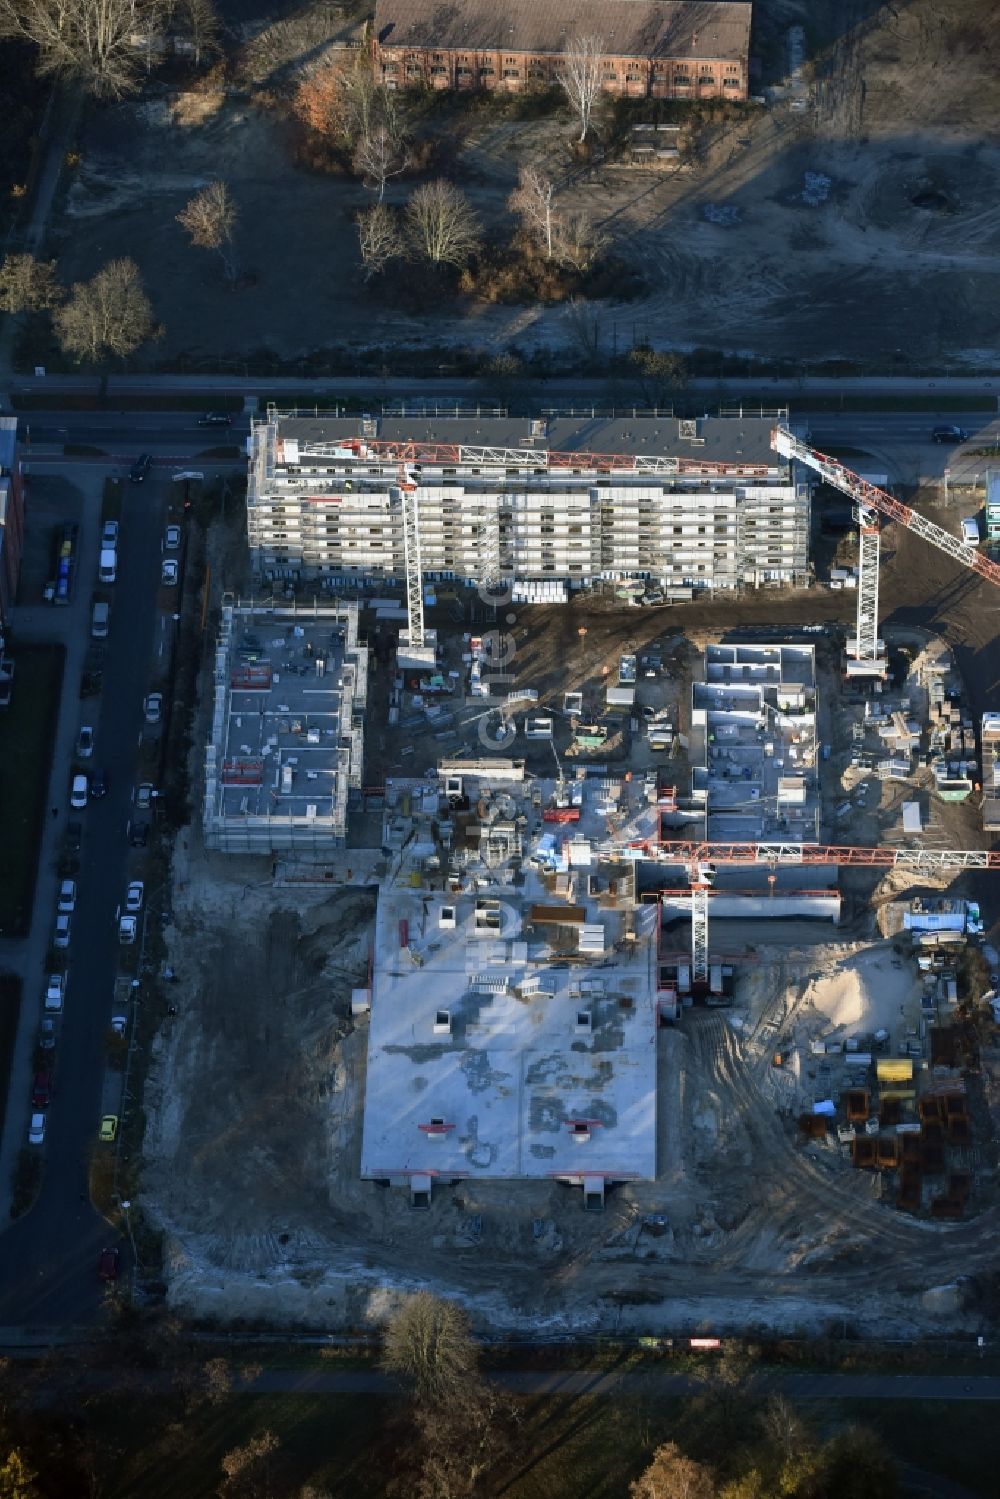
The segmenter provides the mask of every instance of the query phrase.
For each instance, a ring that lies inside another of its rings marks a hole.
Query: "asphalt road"
[[[0,1324],[81,1323],[97,1314],[102,1286],[96,1274],[99,1251],[115,1238],[87,1198],[87,1172],[102,1110],[105,1050],[119,952],[114,911],[123,898],[129,852],[127,832],[156,612],[165,483],[152,477],[142,486],[126,485],[119,544],[119,559],[93,763],[106,771],[109,793],[79,814],[84,824],[66,996],[56,1052],[54,1097],[48,1111],[43,1184],[36,1206],[0,1235]],[[32,929],[46,945],[53,912],[37,903]],[[68,784],[69,766],[57,762],[53,768],[53,795]],[[25,985],[25,1004],[38,1026],[37,984]],[[89,599],[91,573],[77,578],[76,593]],[[28,1076],[12,1077],[12,1094],[29,1086]],[[75,697],[79,681],[69,675],[63,691]]]

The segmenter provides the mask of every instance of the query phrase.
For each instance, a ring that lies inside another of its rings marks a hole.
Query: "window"
[[[723,88],[732,89],[737,89],[740,85],[739,79],[728,77],[723,80]]]
[[[448,70],[444,65],[432,65],[431,70],[432,75],[446,75]]]
[[[503,71],[503,77],[508,78],[519,78],[521,75],[519,69],[513,68],[505,68]]]
[[[484,66],[479,68],[479,77],[494,76],[495,72],[494,68],[489,66]]]
[[[471,70],[468,66],[458,65],[456,68],[456,75],[459,77],[467,77],[471,75]]]

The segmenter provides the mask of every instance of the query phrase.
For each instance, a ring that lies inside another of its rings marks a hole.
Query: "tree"
[[[823,1447],[819,1455],[818,1472],[809,1489],[810,1499],[895,1499],[898,1492],[898,1474],[896,1466],[879,1437],[869,1429],[855,1426],[836,1434]]]
[[[397,218],[391,209],[383,203],[378,203],[358,213],[357,223],[364,281],[368,282],[383,270],[390,260],[403,255],[404,245]]]
[[[400,1375],[411,1382],[416,1399],[436,1403],[467,1398],[470,1388],[478,1386],[478,1352],[464,1311],[455,1303],[422,1291],[408,1296],[387,1324],[381,1364],[389,1372]]]
[[[642,398],[650,407],[666,404],[677,391],[685,386],[687,381],[687,369],[683,356],[667,351],[658,351],[645,344],[640,344],[629,351],[628,359],[635,372]]]
[[[481,243],[481,233],[475,213],[464,194],[443,178],[419,186],[405,208],[409,238],[415,253],[434,263],[463,267]]]
[[[299,84],[293,103],[293,111],[302,122],[319,136],[336,141],[351,150],[359,140],[371,134],[381,124],[385,124],[392,136],[396,112],[395,102],[376,78],[371,60],[367,53],[359,51],[351,54],[349,61],[329,55]]]
[[[602,251],[607,241],[605,236],[594,224],[585,212],[577,212],[560,220],[557,226],[554,245],[556,258],[564,265],[582,273],[590,269]]]
[[[219,252],[227,282],[231,284],[236,280],[238,268],[233,241],[233,235],[238,215],[238,210],[226,184],[216,180],[199,191],[175,218],[187,230],[193,245]]]
[[[603,41],[595,35],[574,36],[567,44],[565,64],[559,69],[558,78],[577,117],[580,125],[579,143],[583,143],[588,135],[594,105],[601,92],[603,64],[605,53]]]
[[[641,1476],[630,1485],[629,1493],[632,1499],[715,1499],[716,1487],[710,1470],[685,1455],[675,1443],[670,1442],[657,1447],[649,1466]]]
[[[170,14],[186,37],[193,51],[195,64],[200,65],[203,57],[217,54],[220,50],[220,22],[212,0],[170,0]]]
[[[546,177],[533,166],[521,166],[517,186],[507,199],[507,207],[520,219],[524,230],[542,246],[547,260],[553,257],[553,240],[557,221],[554,206],[555,188],[551,179]]]
[[[224,1476],[219,1492],[222,1496],[238,1496],[242,1499],[270,1499],[273,1492],[273,1455],[280,1446],[279,1438],[269,1429],[250,1439],[244,1446],[234,1448],[223,1457],[221,1464]]]
[[[602,328],[599,307],[594,303],[575,297],[568,303],[566,311],[568,331],[579,352],[587,362],[592,362],[597,359],[600,351]]]
[[[392,134],[385,124],[380,124],[369,133],[362,135],[356,145],[352,165],[356,174],[378,191],[378,203],[382,204],[387,180],[404,172],[408,164],[407,153],[403,141]]]
[[[37,1475],[25,1460],[18,1448],[13,1448],[8,1453],[5,1460],[0,1463],[0,1499],[39,1499],[40,1492],[35,1482]]]
[[[129,257],[108,262],[90,281],[75,283],[66,302],[57,309],[54,318],[56,332],[63,350],[79,360],[97,361],[111,356],[126,357],[153,336],[155,324],[151,305],[143,287],[138,267]]]
[[[55,261],[41,262],[30,254],[13,254],[6,257],[0,269],[0,310],[13,314],[28,311],[52,310],[65,295],[57,279]]]
[[[141,57],[133,39],[157,30],[165,10],[160,0],[0,0],[0,36],[17,37],[38,47],[40,72],[74,78],[89,92],[100,97],[117,98],[137,90]]]

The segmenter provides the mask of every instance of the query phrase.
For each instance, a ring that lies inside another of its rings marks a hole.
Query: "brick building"
[[[739,101],[747,98],[749,42],[752,6],[749,0],[550,0],[541,6],[534,0],[462,0],[450,5],[436,0],[377,0],[375,16],[375,58],[387,86],[403,88],[420,85],[442,89],[490,88],[514,93],[556,84],[575,37],[595,36],[604,44],[602,91],[619,96],[688,99],[723,97]]]

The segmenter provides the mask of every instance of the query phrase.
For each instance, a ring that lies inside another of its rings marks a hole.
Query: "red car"
[[[50,1102],[52,1095],[52,1074],[48,1071],[39,1071],[34,1077],[31,1101],[33,1108],[46,1108]]]
[[[107,1281],[116,1281],[119,1275],[120,1257],[120,1251],[116,1248],[105,1248],[100,1253],[98,1265],[98,1274],[101,1279]]]

